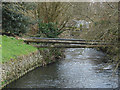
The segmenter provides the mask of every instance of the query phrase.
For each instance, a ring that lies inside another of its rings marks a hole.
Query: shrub
[[[29,30],[30,21],[29,23],[30,19],[29,17],[22,14],[23,13],[18,13],[17,10],[18,12],[18,8],[21,8],[19,6],[15,7],[14,8],[15,4],[16,3],[3,3],[2,10],[2,28],[4,33],[11,33],[16,35],[20,35],[20,33],[23,34],[27,32],[27,30]]]
[[[50,22],[48,23],[43,23],[41,20],[39,23],[39,33],[43,33],[45,36],[46,37],[51,38],[55,38],[60,34],[64,31],[59,31],[61,30],[57,27],[57,23]]]

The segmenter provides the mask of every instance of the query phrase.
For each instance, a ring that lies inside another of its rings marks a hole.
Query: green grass
[[[32,52],[37,51],[37,48],[34,47],[30,45],[25,44],[22,40],[18,40],[12,37],[4,36],[2,36],[2,46],[1,45],[0,49],[2,48],[2,51],[0,50],[0,54],[2,52],[2,59],[0,59],[0,62],[4,63],[5,62],[9,61],[9,60],[17,58],[19,56],[26,55]]]

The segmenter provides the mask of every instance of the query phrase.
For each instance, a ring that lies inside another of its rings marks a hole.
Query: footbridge
[[[114,45],[110,43],[106,43],[105,41],[95,40],[91,40],[77,39],[71,39],[57,38],[44,38],[32,37],[30,38],[25,38],[23,39],[25,43],[26,42],[28,44],[30,44],[34,46],[34,47],[41,48],[88,48],[103,47],[111,47]]]

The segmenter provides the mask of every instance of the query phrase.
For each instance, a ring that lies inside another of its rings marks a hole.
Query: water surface
[[[9,88],[117,88],[118,86],[118,75],[116,74],[113,75],[113,70],[110,69],[112,68],[111,66],[107,66],[102,69],[104,70],[101,70],[101,67],[106,64],[101,62],[106,56],[101,52],[94,49],[85,48],[75,48],[77,49],[70,48],[72,49],[67,49],[65,50],[65,54],[66,56],[64,60],[60,60],[59,62],[49,65],[45,67],[40,67],[30,72],[21,78],[13,82],[6,87]]]

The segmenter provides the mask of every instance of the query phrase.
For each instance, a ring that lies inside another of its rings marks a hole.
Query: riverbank
[[[29,71],[28,68],[30,69],[32,68],[32,64],[34,64],[34,62],[39,59],[41,59],[41,58],[37,49],[37,48],[34,47],[26,44],[21,40],[18,40],[13,37],[4,36],[0,36],[1,40],[1,44],[0,45],[1,45],[0,49],[1,53],[0,65],[1,69],[1,75],[0,79],[1,81],[0,85],[1,89],[3,87],[12,81],[20,77],[25,74],[25,73]],[[35,61],[31,61],[33,60],[31,59],[35,59]],[[36,53],[37,55],[37,56],[35,55]]]
[[[37,52],[33,52],[27,55],[19,56],[18,57],[16,60],[11,60],[7,62],[2,64],[2,73],[1,86],[2,88],[13,81],[20,78],[21,76],[25,75],[25,74],[39,66],[42,66],[42,61],[43,59],[39,52],[40,51],[35,51]]]
[[[57,60],[61,58],[61,52],[60,52],[61,50],[56,49],[52,50],[54,49],[47,49],[43,48],[38,50],[38,49],[30,45],[25,44],[23,41],[15,39],[16,38],[4,36],[2,42],[2,47],[1,45],[2,51],[2,60],[0,64],[1,68],[2,66],[2,70],[1,75],[2,73],[1,80],[1,88],[5,87],[8,84],[17,79],[18,79],[27,73],[31,71],[37,67],[44,66],[51,63],[56,62],[56,58]],[[6,44],[7,42],[7,46]],[[10,46],[9,44],[10,42]],[[9,51],[6,51],[7,50]]]

